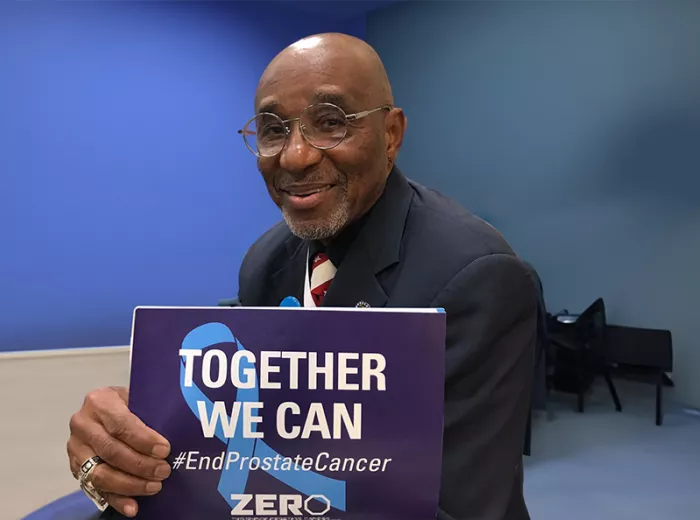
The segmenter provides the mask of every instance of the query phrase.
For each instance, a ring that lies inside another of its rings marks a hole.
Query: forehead
[[[361,69],[349,60],[342,61],[339,57],[325,56],[315,58],[304,55],[300,56],[296,55],[273,62],[263,75],[256,94],[255,107],[256,112],[265,111],[289,114],[295,114],[311,104],[319,102],[328,102],[337,104],[346,110],[357,110],[368,98],[368,79]]]

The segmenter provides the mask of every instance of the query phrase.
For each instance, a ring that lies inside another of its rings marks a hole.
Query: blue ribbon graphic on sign
[[[300,469],[276,470],[272,467],[265,472],[301,493],[309,496],[321,494],[328,498],[334,508],[345,511],[346,503],[346,483],[311,471],[304,471]],[[200,326],[192,330],[183,340],[182,348],[201,350],[220,343],[234,343],[239,351],[246,349],[225,324],[212,322]],[[216,437],[227,445],[227,453],[236,452],[242,457],[257,457],[261,458],[281,456],[261,439],[251,439],[235,436],[229,439],[225,437],[222,425],[217,423],[215,433]],[[231,494],[244,494],[250,469],[232,469],[223,467],[217,490],[233,509],[237,502],[231,499]],[[190,386],[185,387],[185,363],[184,356],[181,360],[180,388],[185,401],[195,416],[199,417],[197,402],[203,402],[210,417],[213,413],[213,403],[194,383]],[[259,398],[257,373],[254,364],[243,358],[240,364],[240,370],[252,370],[255,375],[255,387],[248,389],[237,389],[236,401],[241,402],[258,402]],[[256,429],[257,423],[252,423],[252,430]],[[257,410],[253,409],[252,413],[257,415]]]

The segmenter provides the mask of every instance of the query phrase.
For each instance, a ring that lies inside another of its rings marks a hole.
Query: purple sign
[[[172,473],[158,495],[139,499],[140,518],[228,520],[274,519],[305,520],[423,520],[435,518],[440,481],[443,418],[445,314],[433,309],[171,308],[139,307],[134,313],[129,406],[135,414],[170,441]]]

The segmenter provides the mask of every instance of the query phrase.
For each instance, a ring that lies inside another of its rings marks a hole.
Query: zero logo
[[[237,502],[230,514],[234,517],[256,516],[254,517],[276,516],[280,515],[285,516],[289,515],[300,516],[318,516],[325,515],[331,508],[331,502],[325,495],[310,495],[304,501],[302,495],[294,494],[275,495],[271,494],[231,494],[231,499]],[[313,499],[319,503],[312,503]]]

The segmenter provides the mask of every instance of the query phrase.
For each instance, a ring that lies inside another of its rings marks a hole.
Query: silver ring
[[[85,461],[80,467],[79,472],[79,477],[80,487],[98,508],[100,511],[104,511],[108,506],[107,501],[94,486],[90,481],[90,477],[95,468],[99,465],[104,463],[104,460],[97,456],[93,456]]]

